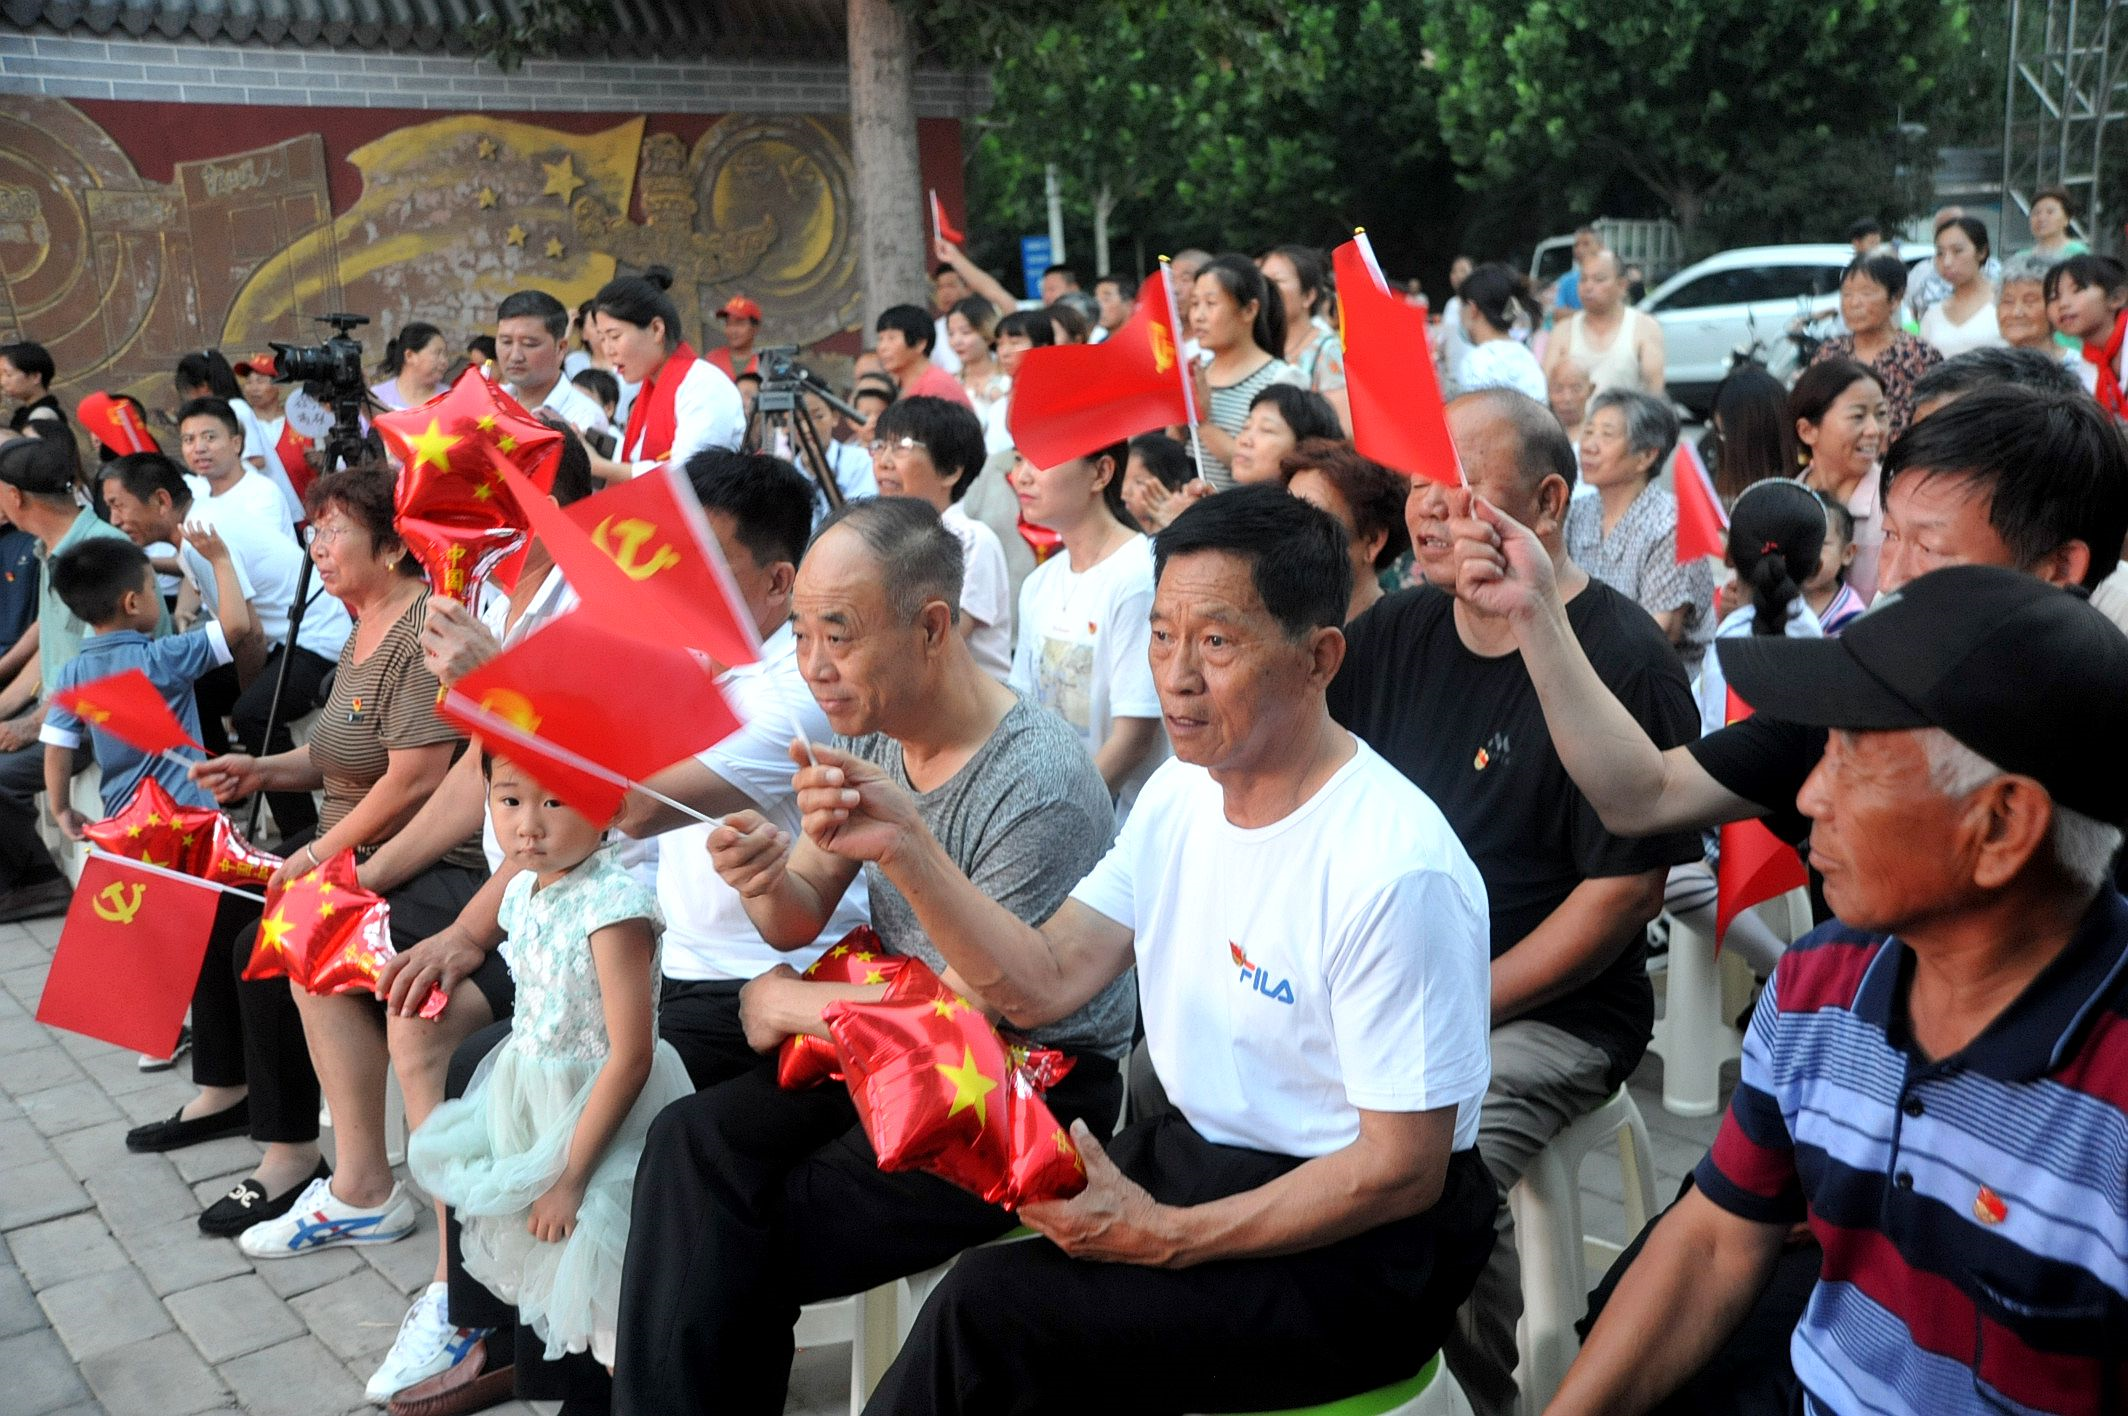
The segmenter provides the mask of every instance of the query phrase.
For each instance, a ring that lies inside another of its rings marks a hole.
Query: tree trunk
[[[928,308],[921,178],[913,95],[913,54],[907,20],[892,0],[848,0],[847,15],[850,68],[852,152],[856,176],[856,218],[864,293],[864,331],[870,331],[885,308],[906,303]]]
[[[1097,277],[1111,273],[1113,269],[1110,259],[1110,249],[1108,225],[1110,216],[1116,204],[1110,185],[1103,181],[1095,201],[1094,231],[1095,251],[1095,269],[1089,275]]]

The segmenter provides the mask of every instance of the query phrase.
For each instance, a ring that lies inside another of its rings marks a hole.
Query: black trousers
[[[193,1046],[190,1072],[199,1086],[238,1086],[246,1084],[247,1070],[237,971],[230,962],[240,943],[247,953],[261,913],[259,902],[226,892],[220,898],[192,1003]]]
[[[798,1093],[779,1089],[772,1060],[667,1108],[651,1127],[635,1190],[621,1298],[614,1409],[623,1416],[670,1416],[710,1410],[776,1416],[784,1410],[796,1319],[803,1304],[858,1292],[931,1267],[1011,1230],[1014,1217],[933,1175],[881,1172],[845,1088],[836,1084]],[[1087,1054],[1047,1098],[1062,1123],[1082,1118],[1100,1135],[1111,1130],[1122,1096],[1117,1065]]]
[[[0,752],[0,893],[62,876],[39,832],[37,796],[44,789],[43,766],[46,747],[35,740],[19,750]],[[74,771],[77,775],[94,761],[85,746],[75,753]]]
[[[870,1413],[1147,1413],[1278,1409],[1335,1400],[1412,1376],[1439,1346],[1492,1246],[1497,1191],[1474,1150],[1452,1156],[1442,1197],[1430,1210],[1325,1247],[1283,1257],[1212,1262],[1182,1271],[1076,1260],[1040,1238],[964,1254],[925,1306],[898,1358],[865,1410]],[[1130,1126],[1109,1149],[1118,1166],[1165,1204],[1195,1205],[1261,1186],[1302,1163],[1291,1158],[1212,1144],[1199,1136],[1177,1112]],[[1089,1401],[1089,1379],[1128,1372]]]
[[[270,741],[265,728],[286,644],[274,646],[260,673],[248,687],[239,691],[234,665],[226,665],[201,678],[194,687],[205,745],[214,753],[228,752],[230,745],[221,721],[226,714],[232,722],[244,751],[258,756],[292,750],[291,720],[303,717],[322,702],[325,683],[336,663],[300,646],[294,653]],[[268,792],[267,803],[284,840],[316,829],[316,803],[309,792]]]
[[[612,1383],[603,1366],[586,1354],[572,1354],[556,1362],[544,1359],[542,1342],[519,1325],[516,1310],[463,1271],[460,1227],[455,1211],[447,1211],[445,1234],[449,1313],[453,1324],[496,1329],[488,1340],[491,1367],[515,1362],[517,1396],[529,1400],[565,1400],[567,1416],[610,1409]],[[752,1070],[762,1059],[746,1042],[739,1016],[738,997],[743,983],[735,980],[686,981],[662,979],[658,1034],[676,1049],[698,1090]],[[455,1051],[446,1075],[445,1096],[462,1096],[481,1060],[508,1037],[511,1022],[505,1018],[473,1034]]]
[[[252,1139],[263,1144],[314,1142],[318,1136],[319,1085],[305,1042],[301,1016],[287,979],[241,980],[257,935],[255,920],[231,948],[230,963],[238,998]],[[405,950],[449,925],[485,882],[485,871],[438,863],[386,895],[391,907],[391,934],[395,948]],[[492,958],[487,966],[507,977],[499,958]],[[477,975],[473,981],[489,993],[493,989]],[[195,1047],[199,1047],[200,1021],[195,1017]],[[286,849],[299,849],[301,843],[289,842]]]

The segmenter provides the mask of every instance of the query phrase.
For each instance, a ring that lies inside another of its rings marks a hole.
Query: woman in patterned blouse
[[[1907,269],[1896,256],[1880,251],[1856,258],[1843,275],[1839,308],[1850,333],[1826,340],[1817,351],[1813,363],[1839,358],[1855,359],[1875,377],[1890,411],[1887,444],[1906,428],[1914,409],[1913,386],[1942,357],[1936,349],[1898,327],[1895,322],[1907,284]]]

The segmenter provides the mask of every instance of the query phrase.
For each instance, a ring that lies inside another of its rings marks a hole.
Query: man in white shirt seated
[[[1228,492],[1189,509],[1158,538],[1151,658],[1175,758],[1150,779],[1115,846],[1045,925],[1031,926],[985,897],[952,863],[905,794],[877,768],[839,751],[797,774],[806,832],[817,848],[872,862],[912,905],[924,933],[972,990],[1022,1028],[1068,1013],[1136,963],[1149,1051],[1176,1109],[1122,1131],[1106,1151],[1077,1124],[1089,1187],[1073,1200],[1027,1205],[1020,1217],[1047,1239],[965,1253],[927,1307],[867,1411],[918,1414],[1005,1411],[1072,1380],[1092,1354],[1126,1381],[1132,1412],[1278,1408],[1325,1402],[1412,1376],[1438,1347],[1490,1248],[1496,1191],[1473,1147],[1489,1073],[1487,899],[1478,871],[1430,799],[1327,714],[1324,691],[1340,665],[1350,572],[1340,528],[1315,508],[1266,486]]]
[[[230,540],[229,523],[247,519],[257,530],[275,532],[292,543],[295,539],[294,524],[280,488],[262,473],[254,472],[244,463],[245,435],[239,416],[226,400],[203,396],[186,402],[178,412],[180,450],[192,475],[187,479],[194,497],[193,519],[208,523]]]
[[[203,677],[197,687],[203,736],[211,750],[226,747],[219,720],[228,715],[245,750],[257,756],[293,749],[289,724],[319,706],[353,624],[344,606],[312,578],[270,738],[266,722],[287,649],[289,623],[305,552],[290,539],[246,516],[224,516],[216,530],[230,549],[238,581],[259,623],[266,651],[262,662],[238,662]],[[202,519],[191,482],[169,458],[157,452],[120,457],[102,470],[103,491],[112,524],[143,548],[159,542],[175,544],[186,584],[180,595],[180,617],[194,604],[219,618],[215,577],[204,558],[181,536],[185,522]],[[269,793],[268,803],[284,838],[315,827],[316,802],[309,792]]]
[[[568,311],[557,298],[541,290],[521,290],[504,299],[498,309],[496,332],[497,370],[508,392],[531,413],[550,408],[579,433],[612,434],[612,425],[597,402],[564,375],[566,336],[571,323]]]

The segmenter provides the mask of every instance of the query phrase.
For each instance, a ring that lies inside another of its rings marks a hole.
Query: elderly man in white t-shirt
[[[1133,1412],[1281,1408],[1329,1401],[1411,1376],[1438,1346],[1489,1250],[1497,1193],[1473,1147],[1489,1072],[1487,899],[1477,870],[1427,796],[1328,716],[1324,693],[1340,662],[1350,573],[1341,530],[1324,514],[1275,488],[1242,488],[1195,505],[1158,537],[1151,657],[1174,758],[1151,778],[1114,848],[1043,926],[1029,926],[983,896],[950,861],[905,795],[863,760],[832,752],[797,775],[807,834],[825,850],[874,862],[912,904],[927,935],[973,992],[1019,1026],[1036,1026],[1076,1008],[1136,963],[1148,1048],[1176,1110],[1132,1125],[1104,1149],[1075,1125],[1089,1184],[1075,1199],[1026,1206],[1021,1217],[1047,1239],[966,1253],[928,1304],[869,1412],[992,1412],[1072,1381],[1092,1352],[1125,1383]]]

